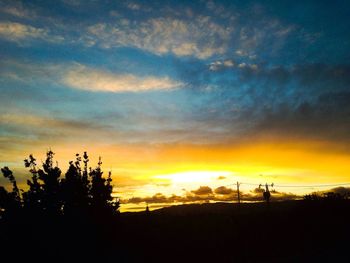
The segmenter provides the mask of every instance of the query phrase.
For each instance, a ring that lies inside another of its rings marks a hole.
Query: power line
[[[278,187],[293,188],[317,188],[328,187],[345,186],[349,186],[350,184],[350,183],[337,183],[335,184],[323,184],[305,185],[289,185],[285,184],[281,185],[277,184],[278,185],[274,184],[273,187],[280,188]],[[262,184],[261,184],[241,182],[238,184],[253,186],[261,186]],[[226,185],[224,186],[232,186],[237,184],[235,183]]]
[[[311,185],[275,185],[275,187],[296,187],[309,188],[326,187],[344,186],[350,185],[350,183],[340,183],[338,184],[327,184]]]

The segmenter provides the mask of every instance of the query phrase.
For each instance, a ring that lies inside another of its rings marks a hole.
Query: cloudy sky
[[[228,200],[235,194],[229,185],[238,181],[258,184],[268,182],[283,185],[344,183],[350,181],[350,34],[350,4],[346,1],[124,1],[107,0],[0,1],[0,166],[8,165],[17,172],[20,182],[26,182],[22,159],[32,152],[41,160],[50,147],[55,153],[60,165],[65,168],[76,152],[89,151],[94,160],[102,156],[105,169],[112,170],[117,195],[130,205],[145,202],[163,203],[202,200]],[[276,189],[280,196],[296,194],[294,189]],[[254,186],[244,189],[247,196],[254,199]],[[300,193],[315,190],[298,188]]]

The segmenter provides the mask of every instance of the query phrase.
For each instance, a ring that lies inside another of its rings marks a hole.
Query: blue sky
[[[336,101],[324,102],[321,95],[334,100],[349,97],[349,36],[347,32],[350,22],[347,16],[350,8],[346,1],[337,1],[330,3],[326,1],[210,1],[95,1],[1,1],[0,42],[1,50],[1,114],[25,114],[46,118],[58,118],[63,121],[93,124],[107,129],[130,132],[128,140],[135,141],[143,140],[143,134],[161,131],[170,132],[175,129],[189,130],[187,135],[145,139],[166,141],[183,140],[191,137],[192,125],[206,133],[213,130],[229,137],[260,125],[270,118],[278,118],[282,109],[298,122],[298,111],[303,105],[312,109],[313,121],[318,121],[317,111],[324,106],[338,112]],[[1,133],[4,137],[8,131],[4,124]]]
[[[349,18],[350,6],[347,1],[108,1],[57,0],[53,1],[0,1],[0,143],[2,164],[19,163],[23,156],[34,148],[45,149],[49,146],[76,144],[83,147],[94,141],[95,145],[168,144],[223,145],[265,136],[281,139],[305,139],[325,141],[349,148],[350,108],[350,51]]]

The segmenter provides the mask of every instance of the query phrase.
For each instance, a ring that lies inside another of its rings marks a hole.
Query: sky
[[[288,186],[350,183],[350,36],[349,1],[127,1],[105,0],[0,1],[0,166],[9,166],[16,172],[18,181],[24,186],[28,175],[22,161],[31,153],[43,161],[47,149],[52,149],[61,167],[65,169],[78,152],[88,151],[94,165],[101,155],[104,169],[112,171],[115,193],[122,201],[122,209],[131,211],[148,203],[154,208],[171,204],[210,201],[231,201],[236,199],[235,182],[240,181],[243,198],[248,201],[258,200],[258,184],[275,183],[275,197],[282,199],[323,189]]]

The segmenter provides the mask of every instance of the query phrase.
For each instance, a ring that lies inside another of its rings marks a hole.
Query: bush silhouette
[[[45,161],[41,167],[38,166],[34,157],[30,154],[29,158],[24,160],[25,167],[29,168],[31,178],[26,181],[29,187],[26,191],[20,190],[17,186],[16,180],[11,170],[7,166],[1,169],[3,176],[9,180],[12,185],[12,190],[8,191],[4,187],[0,186],[0,207],[1,217],[12,217],[19,213],[26,215],[39,216],[43,215],[48,216],[90,216],[109,217],[118,213],[119,201],[114,199],[112,195],[113,186],[110,172],[105,179],[101,167],[102,163],[100,157],[96,168],[88,167],[89,158],[86,152],[81,156],[77,153],[75,161],[70,161],[68,170],[63,178],[61,178],[61,170],[53,160],[54,154],[51,150],[47,152]]]
[[[309,201],[338,201],[347,199],[347,195],[345,194],[336,193],[331,191],[330,192],[320,193],[315,192],[315,193],[304,195],[304,200]]]

